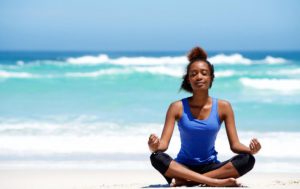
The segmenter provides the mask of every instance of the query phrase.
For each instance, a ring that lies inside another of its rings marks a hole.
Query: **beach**
[[[184,52],[140,52],[0,52],[0,189],[49,188],[132,188],[165,187],[166,183],[159,173],[151,167],[147,142],[149,136],[152,132],[160,136],[163,126],[166,112],[170,103],[192,95],[179,89],[187,61]],[[240,141],[247,146],[254,136],[261,142],[262,148],[256,156],[256,164],[253,171],[238,180],[244,185],[253,188],[263,188],[278,187],[299,188],[300,161],[300,152],[292,148],[300,145],[299,113],[300,109],[300,76],[299,52],[273,52],[263,51],[259,52],[209,52],[210,56],[209,60],[215,65],[215,79],[209,96],[229,101],[234,111],[237,130]],[[234,156],[230,149],[224,124],[222,124],[216,140],[216,149],[219,161],[224,161]],[[176,123],[171,141],[167,153],[175,158],[181,147],[178,128]]]
[[[222,169],[214,172],[223,176],[248,172],[236,181],[243,187],[257,189],[295,188],[300,189],[300,93],[300,1],[295,0],[279,1],[156,1],[74,1],[70,0],[22,1],[2,0],[0,7],[0,189],[51,189],[170,188],[165,179],[156,169],[162,172],[171,166],[170,175],[185,175],[175,164],[170,164],[170,158],[202,173],[214,169],[217,162]],[[253,158],[243,153],[251,153],[255,158],[255,166]],[[152,155],[162,150],[165,155]]]
[[[29,170],[0,170],[0,188],[7,189],[57,189],[55,188],[64,189],[88,189],[111,188],[162,188],[169,187],[159,173],[154,170],[81,170],[77,169],[73,170],[44,170],[33,169]],[[290,189],[295,188],[295,189],[300,187],[300,173],[256,173],[252,172],[238,179],[242,186],[255,189],[270,188],[285,188]],[[179,188],[185,188],[184,186]]]

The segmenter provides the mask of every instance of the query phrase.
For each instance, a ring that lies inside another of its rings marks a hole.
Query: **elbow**
[[[166,144],[162,142],[161,144],[160,142],[159,151],[165,152],[168,148],[168,144]]]
[[[165,152],[168,148],[168,146],[164,146],[159,149],[159,150],[163,152]]]
[[[232,144],[230,147],[231,151],[235,153],[239,152],[238,151],[237,144]]]

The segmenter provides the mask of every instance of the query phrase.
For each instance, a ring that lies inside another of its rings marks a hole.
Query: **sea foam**
[[[110,64],[127,66],[140,65],[186,65],[188,62],[186,56],[178,56],[170,57],[172,56],[154,57],[143,57],[145,56],[137,57],[127,57],[111,58],[105,54],[101,54],[97,56],[93,56],[71,57],[66,59],[66,62],[76,65],[90,65],[105,64],[103,63]],[[257,63],[278,64],[287,62],[287,60],[283,58],[278,57],[266,56],[266,58],[261,60],[253,60],[245,57],[238,53],[228,55],[222,54],[218,54],[213,56],[208,59],[211,63],[216,64],[232,64],[230,65],[238,64],[251,65],[249,64]]]
[[[97,154],[116,154],[120,153],[127,154],[148,154],[149,150],[147,144],[148,137],[152,133],[159,135],[163,128],[163,123],[136,123],[127,125],[107,122],[102,122],[94,118],[83,117],[74,120],[49,122],[32,120],[15,120],[5,121],[1,118],[0,129],[0,159],[9,156],[17,157],[22,156],[40,156],[44,155],[55,156],[60,156],[67,153],[72,160],[72,155]],[[283,127],[283,131],[276,131],[268,132],[239,130],[238,134],[242,144],[249,145],[251,138],[258,138],[263,147],[261,152],[259,153],[261,157],[270,158],[300,158],[300,152],[292,148],[286,148],[289,146],[300,146],[300,132],[286,132]],[[216,150],[223,156],[230,156],[232,153],[230,149],[225,130],[222,126],[216,142]],[[178,129],[176,124],[171,144],[168,150],[171,154],[177,154],[180,147],[180,142]]]
[[[264,78],[258,79],[244,78],[240,78],[240,81],[244,86],[253,88],[261,90],[272,90],[284,92],[295,92],[300,90],[300,80],[298,79],[268,79]]]
[[[10,72],[2,70],[0,70],[0,78],[35,78],[39,77],[30,73],[24,72]]]

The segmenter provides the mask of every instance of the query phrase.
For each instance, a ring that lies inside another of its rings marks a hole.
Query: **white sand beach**
[[[165,181],[160,175],[159,173],[154,170],[75,170],[32,170],[22,170],[0,170],[0,188],[3,189],[88,189],[111,188],[163,188],[168,187]],[[252,172],[238,179],[238,180],[243,186],[255,189],[270,188],[300,188],[300,173],[258,173]]]

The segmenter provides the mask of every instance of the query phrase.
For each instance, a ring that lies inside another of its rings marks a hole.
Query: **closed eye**
[[[208,73],[207,71],[202,71],[202,74],[206,76]]]

